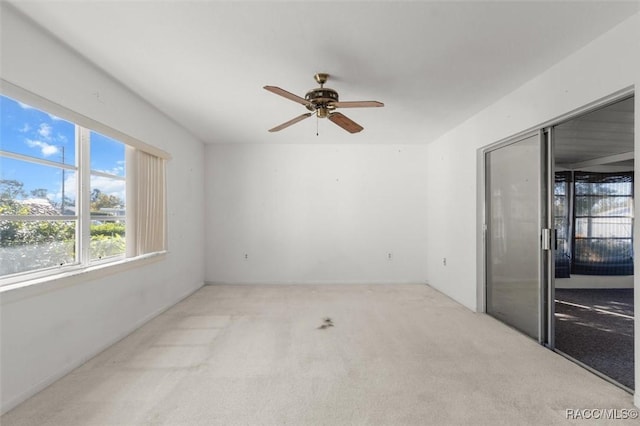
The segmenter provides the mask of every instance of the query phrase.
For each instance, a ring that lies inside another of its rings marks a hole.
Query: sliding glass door
[[[635,147],[634,98],[629,96],[556,122],[544,128],[492,145],[482,151],[484,163],[484,269],[485,311],[494,317],[628,390],[635,389],[634,362],[634,193]]]
[[[543,168],[544,136],[543,132],[536,132],[485,153],[486,199],[486,312],[498,319],[539,341],[543,339],[544,316],[542,306],[544,272],[540,242],[544,213],[542,202],[544,190]]]
[[[634,364],[634,194],[635,142],[634,97],[628,97],[572,118],[553,126],[555,179],[554,214],[558,236],[553,283],[554,302],[551,307],[555,324],[552,334],[552,348],[628,390],[635,389]]]

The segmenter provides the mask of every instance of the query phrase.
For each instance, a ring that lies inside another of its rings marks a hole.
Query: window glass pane
[[[590,215],[591,210],[592,206],[592,200],[588,197],[580,197],[576,196],[575,201],[575,205],[574,207],[576,216],[586,216]]]
[[[576,197],[576,216],[615,216],[628,217],[632,216],[632,198],[624,196],[584,196],[580,197]]]
[[[559,221],[556,218],[555,225],[556,235],[558,239],[566,239],[567,237],[567,226],[565,222]]]
[[[575,185],[576,195],[632,195],[632,182],[615,182],[593,183],[582,182],[576,181]]]
[[[575,225],[575,234],[576,238],[630,238],[632,235],[632,218],[625,218],[621,217],[617,218],[601,218],[594,217],[590,218],[576,218]]]
[[[566,239],[564,238],[558,238],[557,241],[557,248],[556,255],[560,254],[564,255],[568,253],[568,243]]]
[[[40,215],[48,216],[65,214],[66,215],[76,215],[76,172],[55,167],[8,158],[0,156],[0,214],[9,214]]]
[[[91,191],[90,210],[92,216],[98,215],[103,216],[124,216],[126,207],[125,189],[126,185],[124,180],[110,178],[92,175],[91,178]]]
[[[90,145],[91,167],[91,171],[97,171],[123,177],[125,176],[125,145],[118,141],[92,131],[90,135]]]
[[[0,108],[1,112],[0,127],[0,149],[11,152],[71,165],[75,165],[75,125],[67,121],[50,114],[4,96],[0,96]]]
[[[572,172],[555,172],[554,195],[554,226],[556,234],[555,271],[556,278],[565,278],[570,276],[570,263],[571,259],[570,248],[568,240],[570,232],[569,223],[569,187],[571,180]]]
[[[125,254],[125,222],[122,220],[92,220],[90,228],[91,236],[90,245],[91,259],[92,261]]]
[[[576,171],[574,175],[575,179],[575,234],[572,273],[596,275],[633,275],[632,238],[633,214],[633,172],[603,173]]]
[[[566,183],[564,182],[555,182],[554,187],[554,194],[557,195],[566,195]]]
[[[556,196],[554,199],[554,214],[556,218],[563,218],[567,216],[567,211],[566,198],[563,196]]]
[[[581,263],[632,263],[632,244],[631,239],[621,239],[617,240],[609,239],[576,239],[574,250],[574,261]]]
[[[75,263],[75,243],[76,221],[16,221],[0,220],[0,275],[4,275],[66,265]]]

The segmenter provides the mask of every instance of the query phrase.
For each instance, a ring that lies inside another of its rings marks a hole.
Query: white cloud
[[[48,115],[50,119],[54,121],[61,120],[63,120],[62,119],[52,114],[45,111],[38,110],[38,109],[27,104],[17,101],[18,105],[23,109],[28,110],[35,110],[40,111]]]
[[[53,127],[47,123],[41,123],[38,127],[36,131],[38,139],[37,140],[25,138],[25,143],[32,148],[40,148],[41,154],[45,157],[52,156],[58,154],[66,141],[66,137],[59,133],[54,136],[53,133]],[[25,124],[23,128],[25,132],[30,130],[29,124]]]
[[[39,135],[47,140],[51,140],[51,134],[52,128],[49,124],[45,123],[41,123],[39,127],[38,132]]]
[[[19,132],[24,133],[30,132],[31,128],[28,123],[25,123],[21,129],[19,129]]]
[[[19,102],[17,102],[20,107],[24,109],[35,109],[35,108],[31,106],[18,101]]]
[[[58,153],[58,147],[52,145],[46,144],[45,143],[43,147],[42,145],[42,152],[44,156],[50,156]]]
[[[40,148],[41,153],[44,157],[48,157],[56,154],[59,152],[59,148],[57,146],[49,144],[46,142],[36,140],[26,139],[26,143],[29,147],[34,148]]]
[[[95,171],[109,174],[117,176],[123,176],[125,175],[124,170],[125,172],[125,168],[122,166],[117,166],[110,169],[92,169]]]
[[[113,195],[118,197],[123,200],[126,200],[125,195],[125,182],[100,176],[91,176],[91,189],[98,189],[102,192],[108,195]],[[77,201],[77,192],[76,173],[72,171],[66,171],[64,179],[65,197],[71,200]],[[47,194],[50,198],[59,202],[62,196],[61,186],[60,182],[58,182],[56,193]]]
[[[65,174],[64,184],[65,194],[65,198],[68,198],[72,200],[76,200],[77,193],[76,176],[75,172],[71,171],[67,171]],[[57,193],[53,194],[53,199],[59,201],[62,197],[62,189],[59,183]]]
[[[125,201],[125,182],[120,180],[111,179],[106,177],[92,175],[91,178],[91,186],[92,190],[97,188],[103,193],[116,196]]]

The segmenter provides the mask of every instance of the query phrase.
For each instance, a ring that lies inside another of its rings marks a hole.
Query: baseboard
[[[5,414],[17,406],[63,377],[90,360],[114,344],[125,338],[148,322],[196,292],[205,284],[199,285],[193,289],[191,289],[174,301],[142,318],[120,334],[99,347],[99,348],[80,358],[69,363],[62,368],[22,393],[4,402],[0,408],[0,415]]]
[[[428,285],[427,281],[392,281],[394,282],[386,281],[250,281],[205,281],[204,285],[283,285],[298,285],[302,286],[307,285]]]
[[[560,289],[611,289],[634,288],[634,276],[609,276],[587,275],[571,275],[571,278],[561,278],[555,280],[555,288]]]

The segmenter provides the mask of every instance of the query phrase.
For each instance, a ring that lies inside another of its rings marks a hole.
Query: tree
[[[43,188],[36,188],[38,189],[31,190],[30,193],[34,198],[48,199],[48,193],[47,189]]]
[[[18,198],[27,196],[24,190],[24,185],[22,182],[15,180],[2,179],[0,182],[0,200],[5,201],[13,201]]]
[[[90,208],[92,212],[99,211],[104,208],[115,208],[120,207],[125,204],[122,199],[114,195],[109,195],[104,193],[97,188],[92,190],[91,197],[91,201]]]

